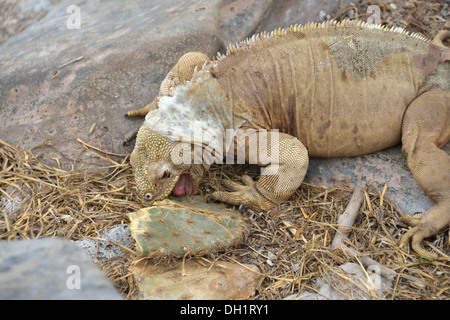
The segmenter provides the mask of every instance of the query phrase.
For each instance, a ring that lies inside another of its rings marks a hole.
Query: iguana
[[[158,96],[145,108],[127,113],[131,115],[147,115],[144,124],[140,127],[130,160],[134,169],[138,194],[148,203],[167,197],[171,193],[178,195],[195,192],[204,171],[208,169],[212,158],[217,161],[229,154],[237,153],[244,142],[246,162],[252,159],[263,168],[257,183],[247,176],[242,177],[244,185],[226,180],[225,185],[231,192],[215,191],[209,198],[235,205],[243,204],[253,210],[267,210],[290,197],[301,184],[307,169],[309,157],[332,157],[357,156],[388,148],[401,142],[408,166],[416,181],[434,202],[434,206],[419,218],[404,218],[412,227],[400,239],[400,246],[411,246],[421,256],[432,258],[437,256],[421,247],[423,239],[436,234],[450,224],[450,157],[441,148],[450,138],[450,49],[442,42],[450,37],[450,31],[441,31],[432,42],[419,34],[408,32],[400,28],[369,24],[359,21],[328,21],[320,24],[312,23],[261,33],[228,48],[225,54],[219,54],[212,60],[197,51],[182,56],[163,82]],[[243,133],[244,138],[222,143],[228,129]],[[272,162],[262,161],[260,156],[264,151],[272,158]]]

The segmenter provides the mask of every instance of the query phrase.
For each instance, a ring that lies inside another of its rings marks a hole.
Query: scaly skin
[[[172,70],[161,87],[160,95],[154,101],[139,132],[131,160],[135,169],[138,194],[151,202],[163,198],[180,187],[183,173],[190,173],[196,185],[210,162],[191,165],[188,161],[182,164],[175,164],[173,155],[200,145],[203,151],[211,149],[211,142],[218,142],[217,133],[228,129],[243,130],[247,142],[254,138],[257,143],[245,145],[245,160],[249,161],[257,154],[257,164],[263,167],[262,175],[255,183],[248,177],[243,178],[244,185],[226,182],[226,186],[233,192],[214,192],[210,198],[237,205],[242,204],[255,210],[267,210],[290,197],[300,185],[306,172],[309,156],[329,157],[363,155],[401,143],[413,176],[436,204],[420,219],[404,219],[414,226],[401,238],[401,246],[407,246],[411,239],[412,248],[423,257],[437,257],[421,247],[422,240],[435,234],[450,224],[450,160],[448,155],[439,149],[450,140],[450,51],[442,42],[450,33],[440,33],[432,42],[420,36],[397,29],[387,30],[380,26],[346,21],[341,23],[329,22],[318,25],[295,26],[284,30],[279,29],[270,35],[263,33],[228,49],[226,54],[211,62],[199,53],[185,54]],[[215,149],[216,160],[239,148],[239,134],[232,144],[224,144]],[[270,145],[276,145],[276,150],[267,151],[277,161],[265,162],[259,158]],[[280,135],[263,135],[254,129],[279,129]],[[198,143],[199,136],[209,136],[210,140]],[[185,148],[180,149],[180,140],[184,141]],[[185,157],[194,157],[192,153]]]

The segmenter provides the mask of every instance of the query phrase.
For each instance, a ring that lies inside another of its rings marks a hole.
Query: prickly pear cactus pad
[[[198,255],[210,252],[215,252],[237,244],[242,241],[248,230],[247,224],[238,212],[217,204],[207,204],[202,197],[180,197],[173,200],[164,200],[156,203],[152,207],[144,208],[129,215],[130,221],[130,231],[137,244],[142,256],[154,257],[168,255],[173,256]]]
[[[174,266],[166,267],[152,265],[141,259],[131,265],[130,270],[134,277],[139,288],[139,295],[135,298],[147,300],[202,300],[206,299],[210,300],[247,299],[252,296],[259,285],[262,278],[261,274],[255,265],[243,264],[242,265],[223,261],[218,261],[211,265],[204,260],[196,258],[184,262],[180,262]]]

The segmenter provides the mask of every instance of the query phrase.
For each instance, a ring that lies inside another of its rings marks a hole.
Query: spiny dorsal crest
[[[292,25],[287,28],[279,28],[269,32],[262,32],[235,44],[229,44],[225,54],[218,53],[216,59],[220,60],[237,52],[243,50],[245,50],[255,44],[256,42],[273,37],[277,37],[292,33],[301,32],[317,29],[328,28],[358,27],[362,29],[375,29],[407,35],[421,40],[427,42],[431,41],[422,35],[417,33],[407,31],[400,27],[393,26],[390,28],[384,25],[378,24],[372,24],[359,20],[344,20],[339,22],[335,20],[329,20],[321,23],[310,22],[305,25],[298,24]]]

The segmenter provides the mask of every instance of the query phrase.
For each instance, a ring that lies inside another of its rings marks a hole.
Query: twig
[[[58,69],[60,69],[68,65],[81,60],[84,59],[84,56],[79,56],[81,57],[78,57],[63,64],[59,66],[58,65]]]
[[[348,240],[348,235],[357,217],[359,209],[366,195],[362,183],[358,183],[348,205],[343,214],[340,215],[337,221],[339,225],[336,235],[332,242],[331,246],[332,250],[340,249],[351,258],[358,257],[362,264],[366,267],[373,265],[379,268],[381,275],[389,279],[394,279],[396,275],[395,271],[382,265],[369,257],[359,255],[361,254],[356,250],[345,245],[345,240]]]
[[[126,156],[126,154],[121,154],[105,151],[97,147],[90,145],[79,138],[77,138],[77,141],[83,145],[86,149],[88,149],[90,148],[95,150],[106,154],[109,155],[115,156],[122,157]]]

